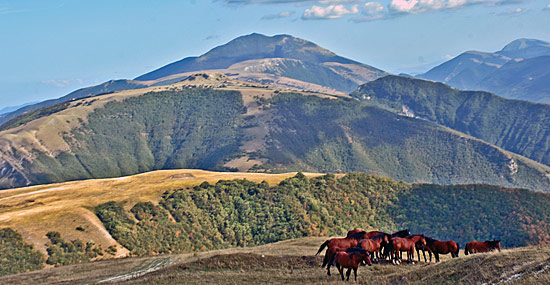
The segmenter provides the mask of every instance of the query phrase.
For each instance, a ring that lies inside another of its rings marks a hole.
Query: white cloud
[[[356,22],[363,22],[372,21],[385,18],[388,16],[388,12],[380,2],[366,2],[363,6],[361,12],[362,10],[362,16],[356,17],[351,19],[351,21]]]
[[[447,9],[452,9],[461,8],[466,6],[480,4],[497,5],[501,5],[521,2],[523,0],[390,0],[389,8],[392,13],[402,13],[417,14],[431,11],[435,11]]]
[[[292,11],[285,11],[277,14],[273,14],[265,15],[260,19],[265,20],[269,20],[285,18],[290,17],[295,13]]]
[[[358,14],[359,10],[358,5],[354,5],[349,9],[343,5],[330,5],[325,7],[318,6],[314,6],[311,8],[305,10],[302,16],[303,19],[333,19],[340,18],[346,15],[353,14]]]

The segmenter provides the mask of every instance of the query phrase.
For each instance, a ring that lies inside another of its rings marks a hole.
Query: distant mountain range
[[[546,122],[550,121],[550,105],[505,99],[486,92],[461,91],[439,83],[390,75],[378,69],[339,56],[310,42],[285,35],[268,37],[256,33],[238,38],[199,57],[183,59],[132,80],[118,80],[78,90],[61,98],[32,105],[1,116],[0,135],[0,188],[92,178],[113,177],[160,169],[187,168],[231,171],[274,172],[294,171],[335,172],[361,171],[407,181],[448,184],[461,183],[485,183],[547,191],[550,187],[550,135]],[[514,73],[532,60],[540,64],[538,70],[523,75],[534,77],[533,82],[543,82],[535,75],[544,71],[543,56],[527,59],[508,59],[515,54],[540,54],[545,45],[519,41],[494,54],[471,52],[463,56],[466,63],[484,62],[484,66],[508,84],[519,78],[506,72]],[[455,74],[466,73],[457,62]],[[343,91],[358,87],[350,96]],[[441,76],[446,68],[439,68]]]
[[[288,35],[277,35],[271,37],[255,33],[237,38],[224,45],[217,47],[198,57],[188,57],[138,77],[134,80],[112,80],[96,86],[80,89],[60,98],[29,105],[0,115],[0,126],[24,113],[55,104],[98,94],[123,90],[166,85],[181,81],[191,74],[200,71],[213,71],[227,74],[233,78],[275,86],[309,90],[330,93],[347,93],[355,90],[359,85],[386,75],[384,71],[337,55],[311,42]]]
[[[492,53],[476,51],[468,51],[434,68],[423,74],[416,76],[420,78],[442,82],[459,89],[466,90],[482,90],[491,92],[507,98],[534,101],[532,102],[550,103],[550,70],[549,66],[550,43],[532,39],[518,39],[505,46],[502,50]]]

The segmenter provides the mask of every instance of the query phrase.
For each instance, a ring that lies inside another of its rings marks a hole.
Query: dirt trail
[[[148,273],[153,272],[166,267],[174,263],[173,257],[164,257],[166,258],[161,258],[153,260],[149,263],[141,267],[131,271],[127,273],[122,274],[111,277],[98,281],[97,284],[108,283],[113,283],[120,282],[128,280],[142,276]]]

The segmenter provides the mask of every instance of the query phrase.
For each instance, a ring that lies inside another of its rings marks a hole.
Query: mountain
[[[314,243],[315,248],[307,255],[313,255],[327,236],[342,236],[350,229],[358,227],[392,232],[405,228],[443,240],[455,240],[463,247],[467,241],[500,238],[505,248],[548,243],[550,233],[548,204],[550,200],[550,194],[518,189],[510,189],[487,185],[463,185],[445,186],[426,184],[410,184],[363,173],[333,174],[294,173],[276,174],[213,172],[181,169],[151,172],[122,178],[79,181],[14,189],[0,192],[0,235],[2,239],[0,257],[4,266],[0,267],[0,275],[42,268],[45,264],[59,266],[101,259],[134,256],[174,257],[178,253],[188,253],[188,257],[204,254],[205,250],[248,247],[297,238],[310,237],[301,246]],[[266,255],[275,254],[272,246],[268,246]],[[132,259],[117,260],[127,266]]]
[[[427,72],[417,76],[419,78],[442,82],[459,89],[472,89],[489,74],[500,68],[504,64],[508,62],[511,58],[499,54],[473,51],[468,51],[440,65],[433,68]]]
[[[147,87],[148,85],[141,82],[129,80],[112,80],[95,86],[79,89],[57,99],[52,99],[37,103],[33,103],[27,104],[17,109],[0,115],[0,127],[4,128],[3,124],[18,117],[19,116],[25,113],[34,111],[41,108],[90,96],[122,90],[140,88]]]
[[[15,106],[11,106],[5,107],[1,109],[0,110],[0,115],[7,113],[9,113],[17,110],[18,109],[22,108],[26,106],[38,103],[39,102],[30,102],[21,105]]]
[[[152,80],[184,73],[209,70],[225,70],[225,73],[240,72],[248,72],[272,74],[330,87],[337,90],[347,92],[355,90],[358,85],[373,80],[387,73],[375,68],[337,55],[311,42],[288,35],[278,35],[270,37],[254,33],[249,35],[239,37],[226,44],[217,47],[198,57],[188,57],[138,77],[134,80],[143,81]]]
[[[500,51],[493,53],[474,51],[469,51],[437,66],[425,73],[417,76],[419,78],[441,82],[459,89],[474,90],[485,90],[512,99],[518,99],[544,103],[550,102],[550,85],[547,77],[547,56],[550,56],[550,43],[532,39],[518,39],[508,44]]]
[[[527,59],[518,59],[512,60],[505,64],[500,68],[489,75],[477,85],[477,89],[493,92],[508,98],[515,99],[521,99],[543,103],[550,103],[550,56],[541,56]],[[529,96],[524,95],[529,93]]]
[[[278,35],[271,37],[255,33],[237,38],[224,45],[214,48],[200,57],[191,57],[172,63],[132,80],[112,80],[99,85],[80,89],[60,98],[29,105],[0,115],[0,126],[5,123],[25,113],[34,111],[40,108],[81,98],[115,91],[173,84],[182,80],[198,71],[211,70],[224,73],[236,79],[286,88],[310,90],[323,93],[340,94],[353,91],[359,85],[388,74],[379,69],[339,56],[311,42],[288,35]]]
[[[351,95],[365,102],[400,113],[434,122],[483,140],[507,150],[524,156],[550,166],[550,127],[547,123],[550,119],[550,105],[507,99],[485,92],[461,91],[440,83],[394,76],[388,76],[363,85]]]
[[[196,74],[179,83],[117,92],[63,103],[20,116],[9,129],[0,132],[0,186],[4,188],[91,178],[116,177],[160,169],[190,168],[268,172],[302,171],[321,172],[339,172],[362,171],[412,182],[429,182],[446,184],[465,183],[486,183],[539,190],[550,190],[550,168],[480,140],[421,119],[410,118],[343,96],[337,96],[305,91],[289,91],[233,80],[222,75],[208,74]]]
[[[526,39],[524,38],[522,39],[515,40],[508,44],[500,51],[496,52],[497,53],[508,57],[515,58],[529,58],[541,56],[550,56],[550,43],[544,41],[533,39]]]

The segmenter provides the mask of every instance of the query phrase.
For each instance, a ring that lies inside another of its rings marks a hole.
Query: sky
[[[200,55],[239,36],[256,32],[267,35],[288,34],[311,41],[340,55],[394,73],[421,73],[467,50],[496,51],[511,41],[520,38],[532,38],[550,41],[550,0],[382,0],[378,1],[352,0],[167,0],[160,1],[141,0],[0,0],[0,108],[61,97],[77,89],[94,85],[113,79],[131,79],[184,57]]]

